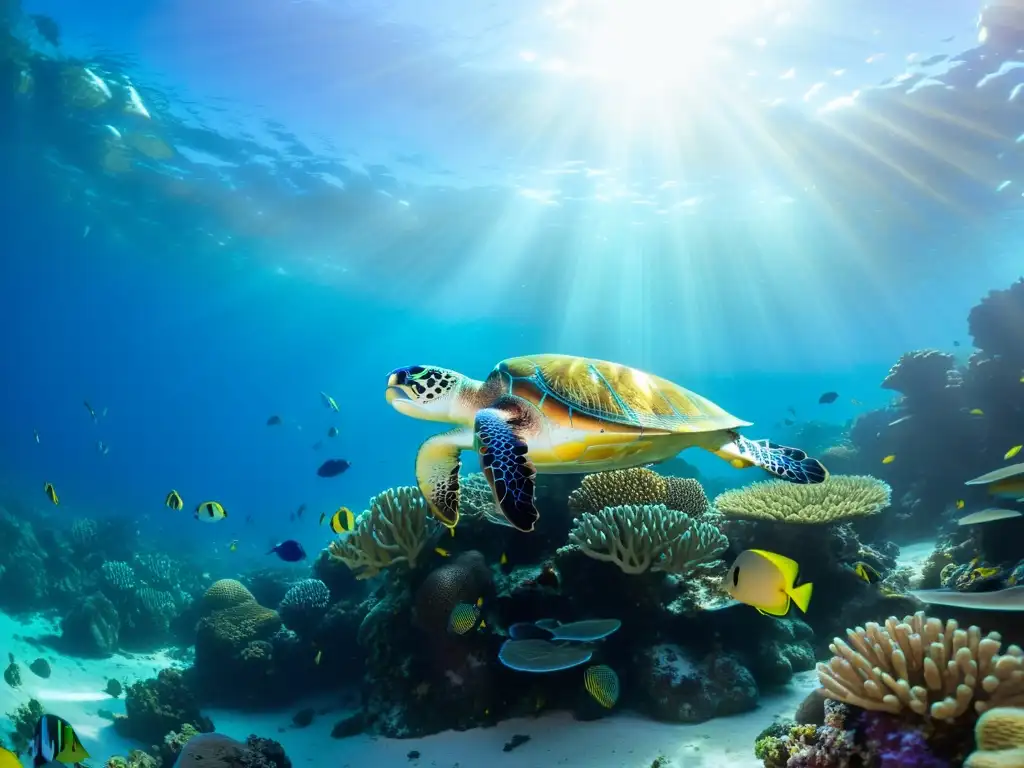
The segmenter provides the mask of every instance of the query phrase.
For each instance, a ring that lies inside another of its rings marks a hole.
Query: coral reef
[[[415,487],[401,487],[387,490],[372,499],[369,508],[358,517],[354,529],[329,546],[330,557],[342,562],[356,573],[357,579],[367,579],[398,563],[406,563],[411,569],[416,567],[418,557],[437,528],[431,517],[425,500]]]
[[[602,561],[615,563],[624,573],[639,574],[649,570],[684,574],[703,562],[715,559],[728,548],[728,540],[713,523],[693,519],[687,514],[669,509],[664,505],[622,506],[604,507],[597,512],[587,512],[578,517],[569,536],[570,545],[578,547],[589,557]]]
[[[122,736],[135,739],[145,744],[156,745],[161,744],[168,733],[190,726],[198,732],[208,732],[213,730],[213,723],[200,712],[197,700],[187,685],[182,673],[173,669],[164,669],[155,678],[135,683],[128,688],[125,698],[125,716],[115,718],[115,727]]]
[[[887,484],[871,476],[854,476],[832,475],[823,483],[811,485],[799,485],[777,480],[761,481],[742,488],[725,492],[715,499],[714,506],[723,514],[730,517],[798,524],[820,525],[861,518],[879,513],[889,506],[891,490]]]
[[[818,664],[818,677],[830,696],[859,708],[898,714],[908,709],[913,714],[951,721],[965,713],[972,704],[975,711],[982,713],[993,707],[1024,705],[1024,653],[1019,646],[1011,646],[1001,655],[1001,638],[993,633],[983,636],[980,629],[973,626],[963,630],[953,619],[944,623],[919,612],[900,621],[891,616],[883,626],[873,623],[847,631],[848,643],[837,637],[829,647],[834,655],[829,664]]]
[[[970,754],[964,764],[964,768],[1011,768],[1015,766],[1024,766],[1024,708],[1005,708],[988,709],[979,719],[975,727],[975,736],[976,750]]]
[[[587,512],[597,513],[606,507],[625,506],[662,505],[672,510],[680,511],[694,517],[704,514],[709,509],[709,501],[700,482],[694,478],[663,476],[650,469],[639,467],[585,475],[579,488],[571,493],[568,500],[569,509],[576,514]]]

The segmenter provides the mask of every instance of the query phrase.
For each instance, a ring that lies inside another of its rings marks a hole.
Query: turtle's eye
[[[412,379],[418,379],[423,377],[427,373],[427,369],[422,366],[410,366],[406,371],[408,377]]]

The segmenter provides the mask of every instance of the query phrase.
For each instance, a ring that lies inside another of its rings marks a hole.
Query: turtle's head
[[[463,394],[475,382],[454,371],[434,366],[414,365],[395,369],[389,373],[386,391],[386,399],[398,412],[416,419],[453,423],[464,422]]]

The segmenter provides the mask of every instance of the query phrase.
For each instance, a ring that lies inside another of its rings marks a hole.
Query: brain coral
[[[669,509],[681,511],[693,517],[698,517],[707,512],[710,504],[703,487],[699,481],[693,478],[671,477],[665,477],[667,488],[665,504]]]
[[[222,579],[217,581],[208,588],[203,597],[202,605],[205,612],[215,611],[239,605],[248,602],[255,602],[255,596],[240,582],[233,579]]]
[[[1012,707],[1000,707],[986,711],[979,719],[975,728],[975,741],[978,749],[970,755],[964,764],[964,768],[1011,768],[1015,766],[1024,766],[1024,708]]]
[[[715,499],[714,505],[722,513],[731,517],[799,524],[825,524],[872,515],[882,511],[890,505],[891,489],[886,483],[871,476],[832,475],[823,483],[812,485],[800,485],[778,480],[757,482],[745,487],[724,492]]]
[[[415,596],[415,619],[417,626],[428,632],[443,634],[447,629],[448,621],[453,609],[460,603],[474,603],[478,598],[487,596],[493,589],[493,577],[484,557],[479,551],[471,550],[436,568],[429,574],[418,589]]]
[[[582,481],[580,487],[570,494],[568,502],[570,510],[577,513],[584,512],[597,512],[604,508],[625,505],[665,504],[669,491],[667,480],[653,470],[639,467],[585,475]]]

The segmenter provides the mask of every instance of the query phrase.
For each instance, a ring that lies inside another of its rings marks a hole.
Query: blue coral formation
[[[285,626],[300,635],[310,635],[325,616],[331,602],[331,595],[327,586],[320,579],[304,579],[293,585],[285,594],[278,607],[278,612]]]

